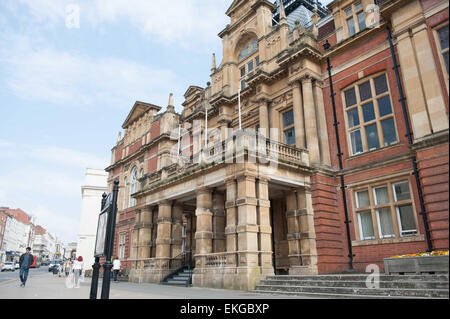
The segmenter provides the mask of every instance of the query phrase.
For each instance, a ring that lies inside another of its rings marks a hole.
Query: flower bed
[[[424,274],[445,273],[449,273],[449,251],[439,251],[437,252],[400,255],[384,259],[385,274]]]

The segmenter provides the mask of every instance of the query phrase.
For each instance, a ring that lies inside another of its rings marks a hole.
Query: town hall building
[[[182,114],[176,113],[172,94],[166,107],[137,101],[122,126],[125,131],[113,148],[108,183],[110,192],[115,178],[120,182],[114,252],[120,259],[132,282],[158,283],[175,270],[187,267],[193,269],[192,282],[193,286],[250,290],[268,275],[309,275],[364,271],[370,263],[383,268],[383,259],[394,255],[448,249],[448,133],[449,123],[448,0],[335,0],[325,7],[313,0],[234,0],[226,13],[231,22],[218,34],[223,44],[223,58],[219,65],[213,55],[210,79],[206,87],[190,86],[185,93]]]

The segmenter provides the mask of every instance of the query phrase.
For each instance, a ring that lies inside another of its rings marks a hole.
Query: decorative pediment
[[[202,93],[203,92],[203,88],[197,86],[193,86],[191,85],[187,90],[185,94],[184,95],[185,99],[186,98],[190,96],[198,93]]]
[[[150,110],[152,109],[158,112],[162,109],[160,106],[158,106],[151,104],[143,102],[137,101],[129,114],[127,118],[122,126],[123,129],[126,129],[134,122]]]

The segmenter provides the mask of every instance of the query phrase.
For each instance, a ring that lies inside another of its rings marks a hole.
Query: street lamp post
[[[106,260],[104,264],[103,263],[104,272],[102,284],[102,288],[101,299],[109,299],[111,272],[113,265],[111,262],[114,240],[114,235],[116,219],[117,203],[117,198],[119,186],[119,181],[115,179],[113,190],[112,205],[109,212],[107,222],[105,243],[106,249]]]

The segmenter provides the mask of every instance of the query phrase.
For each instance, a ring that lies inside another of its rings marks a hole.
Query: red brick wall
[[[319,273],[336,273],[349,268],[349,259],[344,256],[348,255],[347,243],[345,235],[345,225],[343,222],[343,214],[338,207],[343,207],[338,204],[340,194],[337,193],[337,181],[333,178],[320,175],[317,174],[311,177],[312,187],[311,191],[314,214],[314,218],[316,237],[316,244],[318,256],[318,267]]]
[[[420,179],[422,186],[425,205],[432,242],[434,250],[449,250],[449,156],[449,143],[417,152],[417,159]]]

